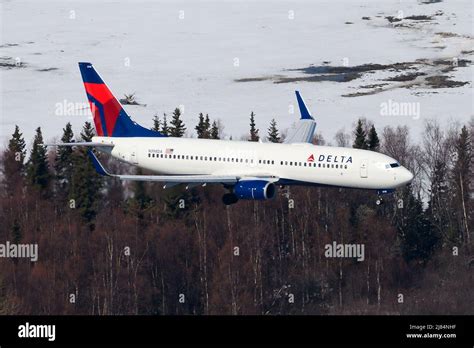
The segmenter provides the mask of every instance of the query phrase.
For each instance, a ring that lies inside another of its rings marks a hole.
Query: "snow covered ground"
[[[352,131],[354,122],[361,116],[372,120],[378,128],[388,125],[408,125],[415,139],[420,135],[424,119],[436,118],[443,122],[451,120],[466,122],[474,115],[473,91],[472,87],[474,50],[473,16],[474,4],[471,0],[452,0],[427,4],[420,1],[261,1],[257,2],[245,1],[14,1],[2,0],[0,11],[1,30],[0,53],[0,105],[1,119],[0,146],[5,145],[17,123],[29,142],[37,125],[42,127],[45,139],[59,137],[65,124],[70,120],[77,135],[88,116],[80,106],[86,101],[77,61],[91,61],[118,98],[135,91],[138,101],[147,106],[125,106],[134,121],[151,127],[153,114],[170,113],[177,106],[184,106],[184,121],[192,134],[199,112],[209,113],[211,119],[220,119],[225,127],[224,132],[236,140],[248,132],[249,113],[254,110],[261,135],[265,134],[271,119],[275,117],[281,130],[288,128],[297,117],[292,111],[296,105],[294,90],[299,89],[316,117],[319,130],[329,142],[338,130]],[[385,64],[388,68],[365,72],[348,82],[326,81],[309,81],[303,69],[311,66],[356,67],[366,64]],[[390,101],[397,103],[418,103],[420,114],[383,114],[380,109]],[[459,87],[441,88],[426,85],[426,78],[441,74],[459,83]],[[415,72],[425,74],[410,81],[388,82],[383,79]],[[73,109],[61,113],[58,106],[73,102]],[[397,70],[389,65],[407,62],[408,69]],[[281,79],[295,78],[291,82],[274,83]],[[449,61],[464,63],[450,68]],[[381,85],[372,89],[362,86]]]

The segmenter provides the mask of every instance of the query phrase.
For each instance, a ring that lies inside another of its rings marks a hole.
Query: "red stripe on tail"
[[[105,121],[105,125],[107,132],[108,136],[112,136],[113,131],[118,117],[122,107],[112,94],[105,84],[88,83],[84,83],[86,91],[91,96],[101,104],[103,111]],[[99,128],[97,122],[98,120],[103,134],[104,134],[100,116],[100,105],[96,106],[98,107],[94,107],[94,121],[99,132]],[[92,111],[92,104],[91,109]]]

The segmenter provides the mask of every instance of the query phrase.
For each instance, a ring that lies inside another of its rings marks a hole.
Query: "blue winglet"
[[[92,150],[88,149],[88,154],[92,161],[94,167],[98,174],[106,176],[110,176],[110,175],[104,168],[95,155],[92,151]]]
[[[314,120],[310,113],[309,112],[299,92],[300,91],[295,91],[299,107],[301,116],[301,119],[309,119]]]

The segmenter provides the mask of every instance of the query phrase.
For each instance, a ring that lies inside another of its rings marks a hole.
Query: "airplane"
[[[96,71],[91,63],[80,62],[79,67],[90,106],[97,135],[93,137],[91,142],[78,142],[54,144],[65,146],[88,146],[108,154],[119,160],[150,171],[157,174],[145,175],[111,174],[106,170],[92,151],[87,151],[98,174],[123,180],[161,182],[165,189],[180,184],[186,185],[186,189],[200,185],[221,184],[229,191],[223,195],[222,200],[225,205],[230,205],[242,200],[271,200],[276,194],[277,188],[291,185],[324,186],[376,190],[378,195],[377,205],[382,203],[381,195],[392,192],[397,188],[409,184],[413,178],[413,174],[396,160],[386,155],[373,151],[341,147],[320,146],[311,144],[316,126],[316,122],[310,113],[299,91],[295,92],[301,116],[286,138],[283,143],[270,143],[170,137],[141,126],[132,120]]]

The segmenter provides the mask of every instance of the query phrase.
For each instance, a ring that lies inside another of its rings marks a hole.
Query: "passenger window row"
[[[179,159],[188,160],[195,160],[208,161],[223,162],[246,163],[254,163],[253,159],[232,158],[226,157],[199,156],[189,155],[180,155],[162,154],[148,153],[148,157],[155,158]]]
[[[189,155],[180,155],[162,154],[148,153],[148,157],[155,158],[177,159],[209,161],[220,162],[248,163],[254,163],[253,159],[232,158],[226,157],[199,156]],[[320,163],[308,162],[280,161],[280,165],[289,166],[297,166],[325,168],[348,169],[347,163],[346,165],[338,164]],[[272,160],[258,160],[258,164],[263,164],[274,165],[276,161]]]
[[[344,164],[323,163],[307,162],[300,162],[286,161],[282,161],[281,160],[280,165],[291,166],[299,166],[310,167],[327,168],[346,169],[348,168],[347,164],[343,165]]]

